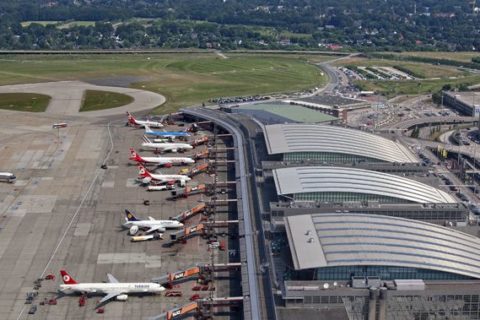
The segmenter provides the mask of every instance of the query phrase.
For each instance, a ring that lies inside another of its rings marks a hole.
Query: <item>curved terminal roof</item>
[[[272,170],[278,196],[283,195],[303,193],[321,193],[330,192],[367,194],[395,198],[413,202],[414,203],[456,203],[455,199],[447,193],[433,187],[420,182],[395,175],[368,170],[339,167],[310,166],[308,167],[293,167],[277,169]]]
[[[286,229],[295,269],[304,269],[324,267],[347,266],[390,266],[405,267],[434,270],[462,275],[480,279],[480,239],[476,237],[451,229],[428,223],[395,217],[376,215],[344,213],[322,213],[285,217]]]
[[[335,126],[306,124],[277,124],[265,126],[264,131],[267,148],[269,154],[277,154],[299,152],[314,152],[337,153],[353,155],[377,159],[381,161],[403,163],[418,163],[418,160],[411,151],[401,144],[373,134],[358,130],[344,128]]]

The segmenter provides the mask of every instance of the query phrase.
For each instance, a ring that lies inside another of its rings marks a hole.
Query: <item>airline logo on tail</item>
[[[139,175],[143,177],[151,177],[150,173],[146,170],[146,168],[141,165],[138,166],[139,170]]]
[[[130,210],[125,209],[125,212],[127,221],[138,221],[138,220],[134,215],[134,214],[129,211]]]
[[[62,270],[60,271],[64,284],[77,284],[77,282],[64,270]]]
[[[134,124],[135,126],[136,122],[136,121],[134,117],[127,111],[128,121],[130,124]]]
[[[130,160],[143,161],[143,160],[136,152],[133,148],[130,148],[130,152],[131,156],[130,155]]]

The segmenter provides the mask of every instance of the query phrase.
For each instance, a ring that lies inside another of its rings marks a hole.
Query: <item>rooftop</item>
[[[294,266],[296,270],[323,267],[348,266],[387,266],[408,267],[446,272],[480,279],[480,239],[476,237],[451,229],[428,223],[395,217],[376,215],[344,213],[332,213],[330,214],[313,214],[285,217],[286,229]]]
[[[337,126],[308,124],[276,124],[264,126],[264,131],[267,148],[269,154],[274,154],[298,152],[314,152],[337,153],[354,155],[376,159],[387,162],[410,163],[418,163],[418,160],[410,150],[401,144],[385,138],[373,134],[358,130],[345,128]]]
[[[246,110],[263,112],[267,112],[273,115],[278,116],[293,122],[312,123],[331,122],[329,121],[338,120],[337,118],[302,106],[278,103],[261,103],[257,104],[253,104],[241,105],[238,109],[242,110]]]
[[[420,182],[395,175],[379,172],[367,170],[342,167],[311,166],[307,167],[293,167],[277,169],[272,170],[278,195],[285,195],[303,193],[321,193],[328,192],[368,194],[389,197],[409,201],[415,203],[456,203],[455,199],[447,193],[431,186]]]
[[[366,102],[365,101],[347,98],[341,97],[342,96],[330,95],[321,95],[319,96],[315,96],[298,99],[295,100],[298,101],[302,101],[317,104],[329,106],[344,106],[358,104],[363,104]]]
[[[447,92],[450,96],[454,97],[458,100],[470,106],[474,105],[478,107],[479,105],[480,107],[480,92],[470,91],[466,92]]]

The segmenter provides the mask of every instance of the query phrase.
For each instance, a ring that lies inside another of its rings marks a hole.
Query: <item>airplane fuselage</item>
[[[77,284],[61,284],[59,289],[63,292],[68,291],[84,293],[92,293],[107,294],[111,292],[122,292],[122,294],[135,293],[159,293],[165,290],[162,286],[156,283],[81,283]]]
[[[146,120],[137,120],[135,119],[134,121],[136,125],[140,126],[141,127],[145,127],[145,125],[149,126],[150,127],[154,127],[159,128],[164,127],[162,126],[164,125],[159,122],[150,121]]]
[[[142,156],[140,161],[138,160],[136,161],[146,163],[151,163],[164,164],[169,163],[179,165],[196,163],[193,159],[185,157],[144,157]]]
[[[141,144],[143,148],[156,149],[154,150],[169,151],[176,152],[179,150],[189,150],[194,148],[189,144],[183,143],[159,143],[145,142]]]
[[[185,175],[176,175],[158,174],[151,174],[151,178],[154,180],[162,181],[166,182],[171,181],[184,181],[186,182],[191,180],[191,178]]]
[[[155,227],[159,225],[163,228],[167,229],[172,228],[179,228],[183,227],[183,224],[177,221],[173,220],[140,220],[138,221],[128,221],[124,223],[125,228],[126,227],[137,226],[140,228],[150,228]]]
[[[190,136],[190,134],[186,132],[180,132],[182,131],[176,132],[158,131],[145,131],[145,134],[155,136],[171,138],[182,137],[186,137]]]

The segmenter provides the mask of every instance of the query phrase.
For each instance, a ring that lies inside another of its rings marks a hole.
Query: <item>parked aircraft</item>
[[[173,165],[183,165],[195,163],[196,162],[192,158],[184,157],[147,157],[141,156],[133,149],[135,148],[130,148],[130,160],[136,161],[137,163],[148,164],[155,164],[167,167],[171,167]]]
[[[138,167],[139,167],[139,177],[143,179],[141,180],[145,183],[149,183],[151,180],[163,183],[175,182],[179,181],[182,185],[186,182],[191,180],[191,178],[185,175],[171,174],[155,174],[148,171],[145,167],[140,164]]]
[[[190,133],[189,133],[185,131],[163,131],[165,130],[159,131],[154,131],[147,125],[145,125],[145,134],[148,135],[163,137],[172,138],[181,137],[185,137],[190,136]]]
[[[187,143],[178,143],[174,142],[168,143],[157,143],[153,142],[150,140],[145,136],[143,138],[144,142],[141,144],[142,148],[146,148],[153,149],[157,151],[165,152],[169,151],[174,152],[193,149],[193,146]]]
[[[64,284],[60,284],[60,292],[75,292],[83,294],[93,293],[98,294],[106,294],[98,303],[101,304],[115,298],[116,300],[123,301],[128,300],[128,294],[133,293],[139,294],[146,293],[150,293],[154,294],[159,293],[165,290],[165,288],[158,284],[149,282],[145,283],[120,283],[112,274],[107,274],[108,282],[106,283],[79,283],[72,278],[64,269],[60,271]]]
[[[147,126],[160,128],[164,125],[160,122],[148,120],[139,120],[137,119],[127,111],[128,121],[128,123],[134,126],[138,126],[143,127]]]
[[[159,232],[163,233],[167,229],[173,229],[182,228],[183,224],[175,220],[157,220],[151,217],[147,220],[140,220],[132,213],[128,210],[125,210],[126,217],[125,218],[125,222],[122,227],[128,228],[130,235],[135,235],[139,229],[145,229],[146,233]]]

